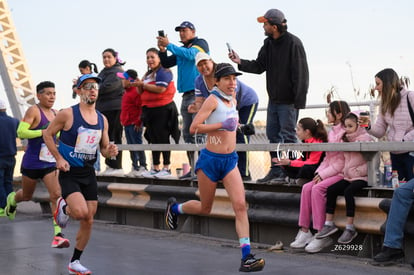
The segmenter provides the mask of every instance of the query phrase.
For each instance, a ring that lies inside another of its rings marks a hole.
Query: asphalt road
[[[241,274],[238,270],[240,263],[240,251],[237,240],[226,240],[176,232],[150,229],[139,227],[115,225],[103,222],[96,222],[89,245],[82,255],[81,263],[91,269],[93,274],[106,275],[112,274],[116,275],[133,274],[151,275],[178,274],[182,275],[227,274]],[[16,275],[31,274],[51,275],[68,274],[67,267],[68,262],[73,252],[73,244],[70,248],[60,249],[50,248],[53,232],[51,216],[41,215],[39,205],[30,202],[19,205],[16,220],[10,221],[6,218],[0,218],[0,274]],[[333,274],[338,275],[371,274],[380,275],[403,274],[413,274],[414,270],[407,264],[384,267],[373,266],[369,264],[370,259],[359,258],[345,255],[336,255],[329,253],[308,254],[303,252],[295,253],[286,249],[280,252],[268,252],[265,245],[253,244],[256,256],[265,258],[266,264],[264,270],[254,274],[281,274],[285,275],[312,274]],[[77,228],[77,221],[71,221],[64,232],[74,245]]]

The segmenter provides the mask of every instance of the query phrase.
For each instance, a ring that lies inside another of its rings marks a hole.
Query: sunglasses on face
[[[90,83],[85,83],[81,88],[85,90],[91,90],[93,89],[98,90],[99,88],[99,87],[98,83],[88,82]]]

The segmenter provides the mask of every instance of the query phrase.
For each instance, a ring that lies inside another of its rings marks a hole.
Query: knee
[[[209,205],[203,204],[201,205],[200,214],[203,215],[207,215],[211,213],[212,209],[212,205],[211,204]]]
[[[239,199],[241,200],[238,200],[234,202],[233,203],[233,207],[234,211],[236,214],[239,213],[243,213],[247,211],[246,203],[245,200]]]
[[[56,202],[57,200],[61,195],[62,194],[58,191],[52,191],[54,192],[50,192],[49,197],[50,195],[50,201],[52,202]]]
[[[82,209],[71,209],[70,216],[75,219],[77,220],[81,220],[85,222],[89,220],[87,219],[90,219],[87,209],[86,210]]]
[[[303,185],[302,189],[302,193],[310,193],[312,189],[314,184],[313,185],[313,181],[309,182]]]

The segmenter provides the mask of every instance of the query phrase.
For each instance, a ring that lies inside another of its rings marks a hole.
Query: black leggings
[[[146,128],[145,131],[144,136],[147,140],[149,144],[170,144],[170,119],[171,112],[170,108],[173,108],[172,103],[164,106],[151,108],[145,107],[143,108],[142,119]],[[153,165],[160,165],[160,156],[162,152],[163,158],[163,165],[169,165],[170,161],[171,151],[152,151],[152,157]]]
[[[342,180],[330,186],[327,190],[327,194],[326,213],[330,214],[334,214],[336,203],[337,197],[340,195],[344,195],[346,203],[346,217],[354,217],[355,211],[355,201],[354,197],[357,192],[361,190],[365,187],[367,187],[367,181],[362,180],[350,181]]]
[[[108,133],[109,139],[110,141],[114,141],[115,144],[122,144],[122,141],[123,127],[120,122],[120,114],[121,110],[113,110],[109,111],[106,111],[100,112],[106,116],[108,123]],[[107,158],[105,160],[106,165],[114,169],[122,169],[122,151],[119,151],[119,152],[115,159]]]

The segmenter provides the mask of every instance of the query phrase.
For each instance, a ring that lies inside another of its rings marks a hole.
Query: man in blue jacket
[[[199,73],[195,65],[195,57],[198,52],[204,52],[209,53],[208,43],[203,39],[197,37],[195,27],[190,21],[184,21],[174,29],[179,33],[182,45],[181,47],[170,43],[167,36],[161,36],[157,37],[158,41],[158,46],[160,50],[159,55],[163,67],[168,68],[177,65],[178,76],[177,77],[177,88],[180,94],[182,92],[182,101],[180,110],[183,121],[183,138],[186,143],[195,143],[194,136],[190,134],[189,129],[193,118],[193,114],[188,112],[188,106],[194,102],[195,98],[194,92],[195,88],[195,79]],[[192,152],[186,152],[191,165],[194,166],[194,161]],[[173,54],[171,55],[167,56],[167,50]],[[182,177],[185,178],[192,176],[187,174]]]

